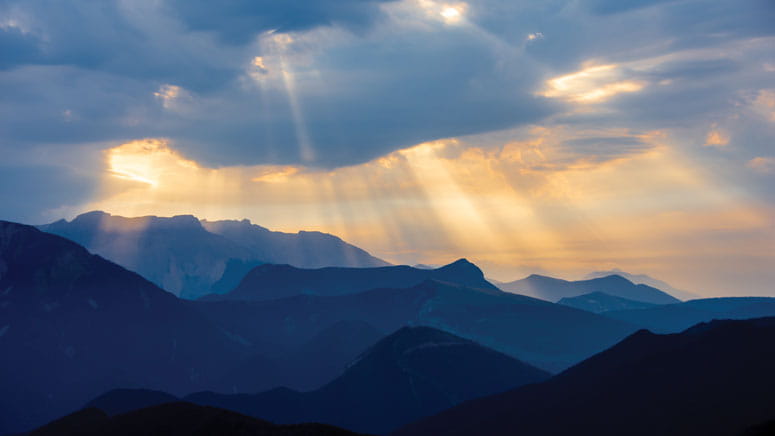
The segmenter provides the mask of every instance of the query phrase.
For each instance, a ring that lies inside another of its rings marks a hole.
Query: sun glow
[[[198,168],[195,162],[183,159],[167,146],[167,141],[158,139],[146,139],[131,142],[109,149],[106,153],[107,157],[108,171],[111,176],[119,179],[147,184],[155,188],[159,186],[160,181],[171,169],[165,164],[170,159],[175,160],[180,167],[189,168]]]
[[[455,257],[470,257],[490,270],[507,277],[547,269],[564,274],[579,274],[612,265],[662,272],[671,270],[670,263],[687,255],[691,235],[716,232],[722,222],[729,230],[767,227],[762,213],[734,202],[734,195],[702,168],[689,167],[664,144],[667,139],[662,132],[635,133],[620,129],[581,131],[564,128],[534,128],[513,133],[519,140],[485,136],[434,141],[413,146],[360,165],[327,171],[295,166],[246,166],[214,169],[203,167],[179,154],[166,140],[150,139],[130,142],[106,151],[106,181],[101,198],[87,207],[127,216],[192,214],[209,219],[248,218],[270,228],[286,231],[317,230],[334,233],[392,262],[441,264]],[[597,157],[575,150],[573,144],[588,144],[590,138],[612,144]],[[617,138],[645,143],[626,152],[614,145]],[[748,164],[757,172],[770,165],[761,158]],[[742,252],[768,243],[765,238],[738,249]],[[710,250],[715,242],[710,238],[704,242]]]
[[[461,10],[455,7],[447,6],[439,13],[444,19],[445,21],[449,22],[453,22],[458,21],[461,17]]]
[[[641,81],[622,79],[621,69],[615,64],[589,66],[577,72],[546,80],[546,89],[538,94],[552,98],[558,98],[579,103],[587,104],[604,102],[612,97],[622,93],[630,93],[642,90],[647,85]]]
[[[462,23],[468,10],[468,4],[464,2],[450,3],[441,3],[431,0],[417,0],[416,6],[428,17],[435,20],[439,20],[449,25]]]

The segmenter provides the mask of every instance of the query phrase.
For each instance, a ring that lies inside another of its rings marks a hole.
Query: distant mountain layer
[[[595,314],[532,298],[498,291],[477,289],[428,279],[412,288],[377,289],[350,295],[332,296],[300,295],[280,299],[260,301],[197,301],[189,303],[226,331],[239,333],[241,341],[270,348],[297,347],[310,340],[315,333],[343,320],[365,322],[384,332],[393,331],[405,325],[424,325],[438,328],[477,342],[544,369],[555,371],[565,368],[610,346],[636,330],[634,326]]]
[[[595,292],[574,297],[566,297],[559,300],[559,304],[595,313],[600,313],[615,310],[640,309],[654,307],[656,304],[638,301],[612,296],[602,292]]]
[[[406,327],[380,341],[357,360],[338,378],[316,391],[302,393],[281,389],[254,395],[222,395],[202,393],[185,397],[188,401],[221,407],[280,423],[317,422],[332,424],[360,432],[384,434],[402,425],[424,416],[428,416],[467,400],[547,379],[549,374],[505,355],[440,330],[426,327]]]
[[[71,221],[62,220],[38,227],[42,230],[62,236],[79,243],[91,251],[140,274],[164,289],[184,298],[195,298],[213,292],[225,292],[232,289],[249,269],[261,263],[289,264],[308,269],[329,266],[364,267],[385,266],[389,264],[334,236],[318,232],[300,232],[296,234],[273,232],[246,221],[201,221],[189,215],[166,218],[152,216],[128,218],[95,211],[80,215]]]
[[[408,266],[394,266],[374,268],[350,268],[332,267],[317,269],[302,269],[287,265],[277,265],[265,264],[253,268],[233,291],[222,295],[210,295],[203,298],[208,301],[243,300],[268,300],[303,295],[334,296],[352,294],[378,288],[405,288],[417,285],[429,279],[458,284],[477,289],[486,290],[497,293],[502,292],[487,281],[479,268],[465,259],[461,259],[453,263],[436,269],[421,269]]]
[[[699,297],[698,295],[684,290],[677,289],[664,281],[657,279],[645,274],[631,274],[615,267],[614,269],[606,271],[596,271],[589,274],[585,277],[588,279],[600,278],[612,275],[619,275],[627,279],[636,284],[645,284],[664,291],[673,296],[683,300],[695,299]]]
[[[469,402],[410,425],[395,434],[403,436],[437,434],[452,435],[501,435],[505,434],[548,435],[716,436],[741,434],[745,429],[774,418],[775,407],[775,317],[741,321],[718,321],[698,325],[680,334],[658,335],[642,330],[613,347],[585,361],[548,381]]]
[[[0,363],[0,434],[24,430],[71,411],[99,393],[117,386],[151,386],[172,392],[184,392],[211,387],[223,371],[250,355],[250,348],[228,335],[184,301],[160,289],[142,277],[89,252],[73,242],[28,226],[0,221]]]
[[[342,374],[346,368],[356,357],[385,336],[383,332],[364,321],[341,320],[319,331],[313,330],[305,333],[313,335],[310,339],[278,355],[268,354],[263,350],[232,368],[221,377],[218,384],[228,393],[255,393],[281,386],[304,391],[318,388]]]
[[[324,424],[304,424],[289,426],[277,425],[226,410],[183,402],[174,402],[149,407],[119,415],[111,416],[98,408],[88,408],[67,416],[33,431],[29,436],[134,436],[138,435],[163,436],[216,435],[223,436],[281,436],[308,436],[312,435],[329,436],[354,436],[355,433]]]
[[[576,281],[568,281],[534,274],[524,279],[502,284],[500,288],[504,290],[543,299],[549,301],[556,302],[563,298],[574,297],[595,292],[600,292],[617,297],[654,304],[669,304],[681,302],[678,299],[656,288],[641,284],[637,285],[619,275],[612,275],[595,279]]]
[[[467,400],[502,391],[526,384],[546,380],[550,374],[505,355],[445,332],[427,327],[405,327],[376,343],[351,364],[343,374],[320,389],[305,393],[284,389],[277,389],[258,394],[246,395],[226,395],[203,392],[184,397],[186,401],[220,407],[279,423],[321,422],[370,433],[384,433],[421,417],[428,416]],[[88,403],[87,407],[103,410],[112,415],[174,401],[179,399],[163,392],[144,390],[118,389],[106,393]]]
[[[658,333],[672,333],[681,331],[700,322],[706,322],[716,319],[745,319],[770,316],[775,316],[775,298],[765,297],[728,297],[724,298],[699,299],[677,304],[655,306],[650,308],[612,311],[603,313],[604,316],[624,321],[652,331]]]

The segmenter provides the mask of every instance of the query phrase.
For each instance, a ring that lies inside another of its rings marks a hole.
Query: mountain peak
[[[437,269],[437,271],[447,271],[445,272],[456,271],[462,273],[472,273],[479,277],[479,276],[484,277],[483,272],[476,265],[465,258],[461,258],[449,264],[443,266]]]
[[[619,274],[611,274],[609,275],[597,278],[590,280],[605,280],[613,282],[617,282],[633,284],[633,282]]]
[[[73,219],[72,222],[91,222],[101,220],[107,217],[113,216],[108,213],[100,210],[95,210],[80,214]]]

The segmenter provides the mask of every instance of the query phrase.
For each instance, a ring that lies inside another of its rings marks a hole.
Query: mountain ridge
[[[328,267],[316,269],[305,269],[287,265],[264,264],[257,266],[248,272],[238,286],[226,294],[213,294],[202,297],[203,301],[247,300],[257,301],[291,297],[298,295],[336,296],[356,293],[378,288],[405,288],[414,286],[430,279],[459,284],[488,292],[501,293],[499,289],[487,281],[479,268],[468,260],[463,258],[436,269],[419,269],[405,265],[365,268]]]
[[[659,289],[644,284],[635,284],[624,277],[615,274],[599,278],[586,280],[570,281],[537,274],[532,274],[523,279],[501,284],[500,288],[506,291],[519,293],[555,302],[563,298],[573,297],[594,292],[602,292],[612,296],[649,303],[660,304],[677,303],[681,301]]]
[[[64,219],[36,227],[42,230],[65,237],[82,245],[91,251],[140,274],[160,287],[185,298],[195,298],[213,292],[224,292],[223,288],[239,281],[244,270],[239,264],[255,265],[261,263],[294,263],[300,266],[383,266],[389,264],[346,242],[335,236],[318,232],[299,232],[295,234],[274,232],[245,220],[239,221],[214,221],[200,220],[192,215],[178,215],[171,217],[146,216],[129,218],[100,211],[92,211],[79,215],[70,221]],[[222,279],[226,281],[213,288]]]

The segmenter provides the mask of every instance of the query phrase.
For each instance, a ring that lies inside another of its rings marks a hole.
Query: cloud
[[[759,156],[752,159],[747,162],[747,166],[753,170],[759,173],[768,174],[775,172],[775,157],[763,157]]]
[[[85,142],[111,144],[150,136],[172,138],[181,150],[205,166],[248,164],[309,165],[331,168],[360,163],[415,143],[544,122],[561,111],[565,118],[552,118],[552,123],[602,123],[641,130],[661,129],[665,124],[712,118],[724,127],[723,117],[732,112],[744,83],[765,88],[766,71],[754,76],[748,67],[754,59],[767,60],[766,37],[773,30],[762,23],[772,10],[756,1],[732,7],[721,2],[632,2],[624,3],[599,2],[592,6],[573,2],[530,3],[487,0],[480,2],[389,1],[255,2],[233,0],[218,5],[202,1],[104,1],[99,8],[92,2],[77,0],[66,5],[50,0],[4,1],[0,8],[6,18],[0,28],[0,44],[5,44],[0,86],[5,91],[0,125],[5,145]],[[463,18],[452,25],[441,13],[450,6]]]
[[[632,156],[646,152],[654,147],[653,143],[648,142],[648,135],[632,135],[630,136],[586,137],[571,139],[562,142],[560,147],[566,151],[595,162],[604,162],[609,160]]]
[[[707,135],[704,145],[714,147],[724,147],[728,145],[730,140],[729,136],[721,130],[719,129],[717,125],[713,125]]]
[[[596,65],[587,67],[579,71],[547,80],[547,89],[539,94],[551,98],[561,98],[573,102],[585,104],[591,104],[603,102],[621,93],[630,93],[640,91],[647,85],[640,81],[623,79],[617,65],[611,64],[607,65]]]
[[[274,1],[270,0],[230,0],[215,4],[206,0],[173,0],[166,6],[191,29],[196,30],[213,32],[222,40],[231,44],[247,44],[258,35],[266,31],[289,32],[305,31],[320,26],[331,26],[338,25],[350,29],[361,30],[371,26],[381,14],[380,5],[395,0],[319,0],[315,1],[295,0]]]

